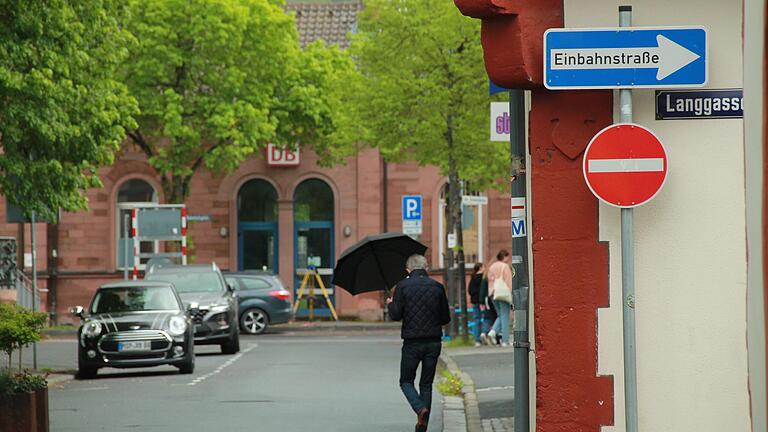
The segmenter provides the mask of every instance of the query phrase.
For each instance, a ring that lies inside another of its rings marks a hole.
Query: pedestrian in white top
[[[510,265],[511,258],[510,254],[507,250],[501,249],[497,255],[497,261],[487,269],[489,297],[493,298],[493,303],[498,315],[488,336],[492,344],[497,344],[496,335],[502,334],[502,346],[505,347],[509,346],[509,330],[510,312],[512,300],[511,295],[511,290],[513,274]]]

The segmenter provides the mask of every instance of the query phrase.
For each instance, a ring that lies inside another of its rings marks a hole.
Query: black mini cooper
[[[128,368],[162,365],[172,365],[178,367],[181,373],[188,374],[193,372],[195,364],[193,326],[172,284],[155,281],[122,281],[101,286],[95,293],[88,313],[80,306],[72,308],[71,312],[83,320],[78,332],[78,378],[93,378],[99,369],[105,367]]]

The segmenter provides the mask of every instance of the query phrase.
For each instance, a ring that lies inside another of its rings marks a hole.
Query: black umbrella
[[[427,249],[426,246],[406,235],[401,233],[385,233],[377,235],[368,236],[343,252],[337,262],[333,277],[333,283],[354,295],[366,292],[383,290],[387,291],[407,276],[405,265],[408,257],[414,254],[424,254]]]

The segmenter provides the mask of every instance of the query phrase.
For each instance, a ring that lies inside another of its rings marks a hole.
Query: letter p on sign
[[[422,196],[403,196],[402,206],[403,214],[403,220],[416,221],[422,221]]]

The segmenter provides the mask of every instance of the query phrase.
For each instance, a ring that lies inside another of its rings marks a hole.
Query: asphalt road
[[[478,399],[478,405],[481,419],[486,419],[512,417],[514,404],[514,351],[510,348],[484,347],[482,348],[474,348],[451,350],[450,354],[461,370],[469,374],[474,382]]]
[[[221,355],[217,347],[197,347],[196,371],[191,375],[180,375],[175,368],[165,367],[127,370],[103,369],[95,380],[72,381],[50,391],[50,418],[52,431],[80,431],[84,430],[131,431],[208,430],[223,432],[244,429],[256,431],[360,431],[373,432],[412,431],[416,419],[397,386],[400,342],[396,335],[378,335],[340,336],[316,334],[294,336],[274,335],[241,338],[242,352],[235,355]],[[39,354],[40,364],[55,363],[65,367],[74,341],[49,341],[41,344]],[[442,431],[441,398],[436,392],[430,431]]]

